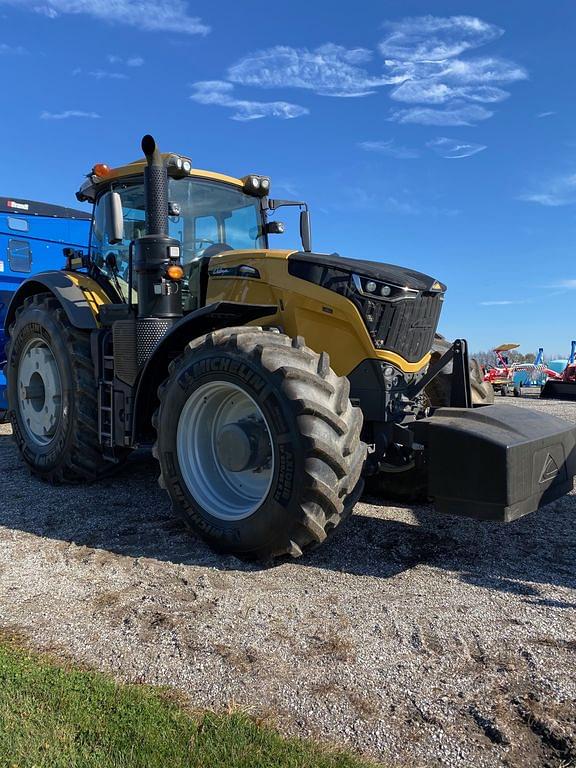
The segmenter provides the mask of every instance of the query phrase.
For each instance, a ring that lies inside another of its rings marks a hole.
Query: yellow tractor
[[[431,360],[446,286],[436,279],[403,267],[312,252],[309,211],[305,203],[271,198],[269,177],[252,174],[239,178],[196,169],[185,155],[160,153],[152,136],[143,137],[143,159],[116,169],[95,165],[76,196],[94,206],[89,252],[66,251],[67,269],[34,275],[18,289],[7,312],[7,381],[13,434],[23,459],[37,476],[54,483],[94,481],[119,465],[134,447],[150,444],[160,466],[160,482],[185,520],[217,549],[248,557],[267,559],[286,554],[295,556],[320,543],[351,513],[367,478],[388,488],[421,489],[443,511],[485,519],[510,521],[571,490],[575,471],[575,428],[552,417],[508,406],[483,405],[481,393],[473,397],[465,340],[445,343]],[[301,250],[272,250],[269,238],[284,229],[273,213],[287,205],[300,207]]]

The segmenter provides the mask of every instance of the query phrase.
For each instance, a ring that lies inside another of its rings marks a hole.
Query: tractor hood
[[[344,296],[356,306],[364,322],[376,349],[394,352],[410,363],[420,362],[432,347],[446,287],[431,277],[413,270],[383,263],[343,258],[336,254],[320,254],[297,252],[288,256],[288,270],[291,275]]]
[[[294,266],[289,270],[293,273],[300,273],[305,264],[314,267],[323,267],[351,274],[356,274],[379,281],[412,290],[427,292],[442,292],[446,291],[446,286],[430,276],[411,269],[385,263],[366,260],[354,259],[342,257],[338,253],[324,254],[301,252],[295,252],[289,256],[289,264]]]

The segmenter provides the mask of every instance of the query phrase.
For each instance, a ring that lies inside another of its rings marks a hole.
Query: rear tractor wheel
[[[350,404],[348,379],[335,375],[325,354],[317,355],[300,340],[250,326],[218,330],[191,342],[182,356],[171,364],[167,381],[159,389],[160,406],[153,419],[158,433],[154,453],[160,464],[160,483],[168,492],[174,505],[186,522],[216,549],[246,557],[266,560],[286,554],[296,557],[324,541],[352,509],[362,490],[361,472],[367,449],[361,441],[362,412]]]
[[[27,298],[17,311],[15,322],[10,328],[5,371],[7,375],[9,411],[15,440],[22,456],[33,473],[50,482],[84,482],[99,479],[118,465],[104,459],[100,448],[98,433],[97,388],[91,355],[89,334],[71,326],[62,307],[52,294],[44,293]]]

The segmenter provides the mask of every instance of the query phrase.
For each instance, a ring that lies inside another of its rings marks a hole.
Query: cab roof
[[[147,162],[145,158],[141,158],[130,163],[114,168],[110,168],[105,175],[98,175],[94,172],[97,166],[87,175],[87,179],[83,182],[76,196],[79,201],[87,201],[94,202],[100,191],[106,188],[112,182],[143,175]],[[174,166],[168,165],[168,175],[180,178],[187,176],[207,179],[242,187],[244,183],[241,179],[216,172],[200,169],[192,168],[187,174]],[[162,156],[167,163],[170,158],[183,157],[175,153],[163,153]]]

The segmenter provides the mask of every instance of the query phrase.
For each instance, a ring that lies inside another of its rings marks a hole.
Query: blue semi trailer
[[[63,247],[69,247],[86,249],[89,241],[91,213],[49,204],[15,198],[0,197],[0,422],[4,419],[7,406],[6,382],[3,370],[6,358],[5,351],[4,323],[8,306],[12,296],[20,284],[34,273],[64,267]]]

